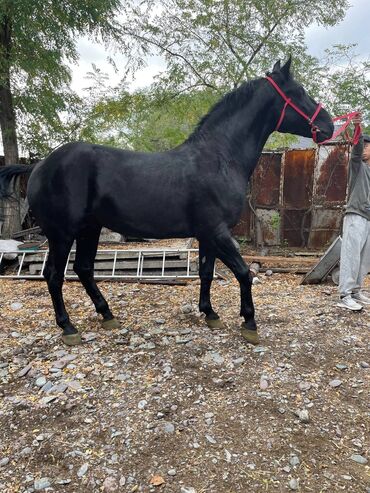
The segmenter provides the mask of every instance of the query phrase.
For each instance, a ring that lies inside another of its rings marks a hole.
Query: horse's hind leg
[[[49,255],[44,270],[44,274],[52,300],[54,308],[57,325],[63,330],[62,339],[67,345],[75,345],[81,343],[81,337],[77,330],[71,323],[67,312],[65,306],[62,294],[62,288],[64,280],[64,272],[70,250],[73,242],[73,238],[59,238],[53,240],[49,239]]]
[[[103,316],[102,324],[104,328],[117,328],[120,326],[118,322],[113,316],[105,299],[97,286],[94,276],[94,262],[97,250],[99,237],[101,228],[90,228],[77,236],[76,243],[76,256],[73,268],[94,304],[97,312]]]
[[[215,259],[215,255],[209,247],[207,247],[204,241],[199,241],[199,274],[201,282],[199,305],[199,311],[206,315],[206,322],[209,327],[214,328],[225,328],[218,315],[213,309],[211,304],[210,295],[211,284],[213,279]]]

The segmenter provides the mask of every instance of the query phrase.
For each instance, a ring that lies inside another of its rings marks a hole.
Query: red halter
[[[292,102],[280,88],[272,78],[268,76],[265,77],[269,82],[276,90],[285,101],[285,104],[283,108],[277,125],[275,131],[279,129],[282,122],[284,118],[286,109],[288,105],[290,106],[299,114],[306,120],[307,120],[311,128],[312,136],[314,142],[317,143],[317,133],[321,130],[316,126],[312,124],[316,118],[322,107],[322,103],[318,103],[317,108],[311,118],[306,114]]]

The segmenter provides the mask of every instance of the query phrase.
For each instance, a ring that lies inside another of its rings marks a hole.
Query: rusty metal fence
[[[344,206],[346,199],[348,159],[348,146],[344,144],[318,146],[317,148],[287,150],[283,152],[266,152],[262,154],[251,181],[245,209],[239,223],[233,231],[236,236],[252,239],[258,245],[283,245],[295,247],[322,248],[331,243],[340,232]]]

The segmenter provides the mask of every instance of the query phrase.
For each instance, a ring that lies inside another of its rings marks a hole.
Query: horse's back
[[[190,167],[186,157],[180,158],[178,152],[156,153],[137,152],[81,142],[67,144],[54,151],[34,169],[29,181],[27,194],[31,209],[37,221],[46,233],[52,234],[58,230],[68,231],[73,236],[87,225],[89,221],[128,233],[141,230],[146,235],[162,234],[163,222],[167,220],[173,223],[173,235],[180,234],[179,230],[188,229],[183,223],[188,199],[185,192],[188,187]]]

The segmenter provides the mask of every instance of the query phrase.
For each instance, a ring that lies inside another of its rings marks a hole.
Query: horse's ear
[[[281,68],[280,61],[279,59],[275,64],[272,70],[272,72],[276,72],[280,71]]]
[[[292,59],[290,54],[289,57],[287,61],[283,66],[281,69],[281,73],[287,78],[289,77],[290,73],[290,71],[291,63]]]

